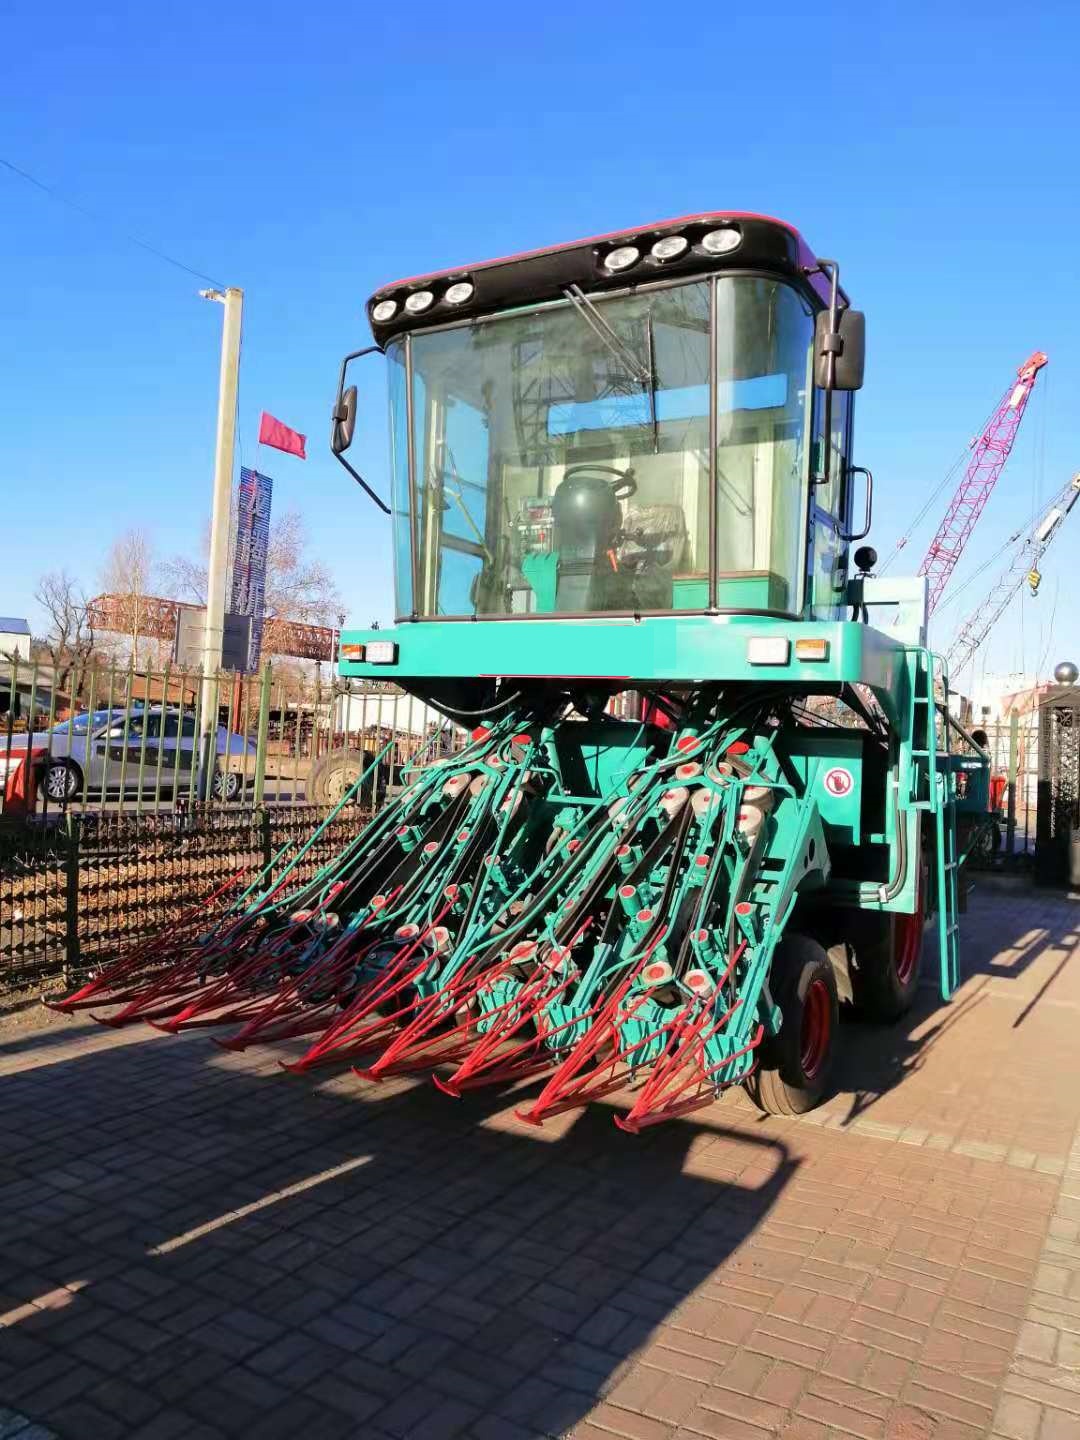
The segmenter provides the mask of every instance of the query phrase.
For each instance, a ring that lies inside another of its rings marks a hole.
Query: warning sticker
[[[853,776],[850,770],[843,767],[833,767],[826,772],[823,778],[823,785],[827,792],[836,797],[845,797],[852,791],[854,784]]]

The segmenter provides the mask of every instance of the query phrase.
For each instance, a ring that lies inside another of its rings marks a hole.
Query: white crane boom
[[[1036,594],[1041,577],[1038,567],[1041,559],[1066,517],[1080,497],[1080,472],[1076,473],[1056,497],[1038,521],[1016,547],[1012,558],[989,592],[958,629],[956,636],[945,653],[952,675],[959,674],[986,638],[1016,593],[1026,581],[1031,585],[1032,594]]]

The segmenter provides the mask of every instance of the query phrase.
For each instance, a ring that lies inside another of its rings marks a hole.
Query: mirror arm
[[[376,344],[348,354],[342,360],[339,375],[336,407],[340,407],[342,400],[347,367],[353,360],[361,358],[372,353],[385,354],[384,348],[380,345]]]
[[[363,489],[380,510],[389,517],[392,513],[390,508],[373,490],[342,454],[335,454],[335,457],[351,476]]]
[[[348,354],[343,358],[339,373],[339,381],[334,414],[335,421],[343,418],[342,409],[345,381],[348,365],[353,361],[372,353],[385,353],[381,345],[376,344]],[[335,457],[383,513],[390,517],[392,512],[386,504],[372,489],[363,478],[341,454],[334,451]]]
[[[838,263],[832,260],[818,259],[819,268],[830,278],[829,325],[829,334],[826,341],[827,371],[825,391],[823,425],[825,450],[821,485],[828,485],[831,477],[831,455],[832,401],[835,378],[836,354],[842,343],[838,334]]]

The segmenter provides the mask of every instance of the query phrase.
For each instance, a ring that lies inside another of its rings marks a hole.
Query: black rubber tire
[[[918,989],[924,948],[925,906],[929,882],[927,866],[920,866],[919,891],[919,912],[914,916],[892,914],[866,915],[862,941],[855,947],[855,965],[852,970],[852,986],[855,1002],[864,1018],[874,1023],[893,1024],[909,1011],[915,1000]]]
[[[329,752],[313,764],[308,778],[306,790],[308,800],[319,806],[335,806],[347,791],[371,765],[374,757],[370,754],[353,748],[344,748]],[[362,804],[370,806],[385,793],[387,778],[385,765],[381,765],[368,778],[357,797]]]
[[[41,768],[41,773],[38,785],[38,794],[49,804],[65,806],[77,799],[83,788],[84,778],[80,767],[73,761],[66,759],[57,759],[46,762]],[[63,794],[50,793],[50,776],[62,774],[64,777]]]
[[[827,954],[818,942],[801,934],[785,934],[775,952],[770,977],[770,991],[783,1016],[779,1035],[762,1040],[759,1065],[746,1083],[746,1091],[764,1113],[787,1116],[801,1114],[813,1109],[828,1091],[837,1046],[839,1022],[839,1006],[835,973]],[[826,1029],[820,1050],[814,1057],[811,1068],[806,1065],[807,1051],[804,1042],[804,1019],[810,994],[814,994],[810,1002]]]

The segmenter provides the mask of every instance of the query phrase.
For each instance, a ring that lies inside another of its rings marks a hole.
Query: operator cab
[[[726,212],[696,216],[390,285],[372,295],[367,314],[389,366],[396,612],[410,620],[740,613],[826,619],[841,614],[851,526],[851,390],[862,383],[862,316],[848,309],[833,262],[818,262],[795,231],[778,221]],[[333,448],[339,457],[352,439],[356,389],[343,390],[335,413]]]

